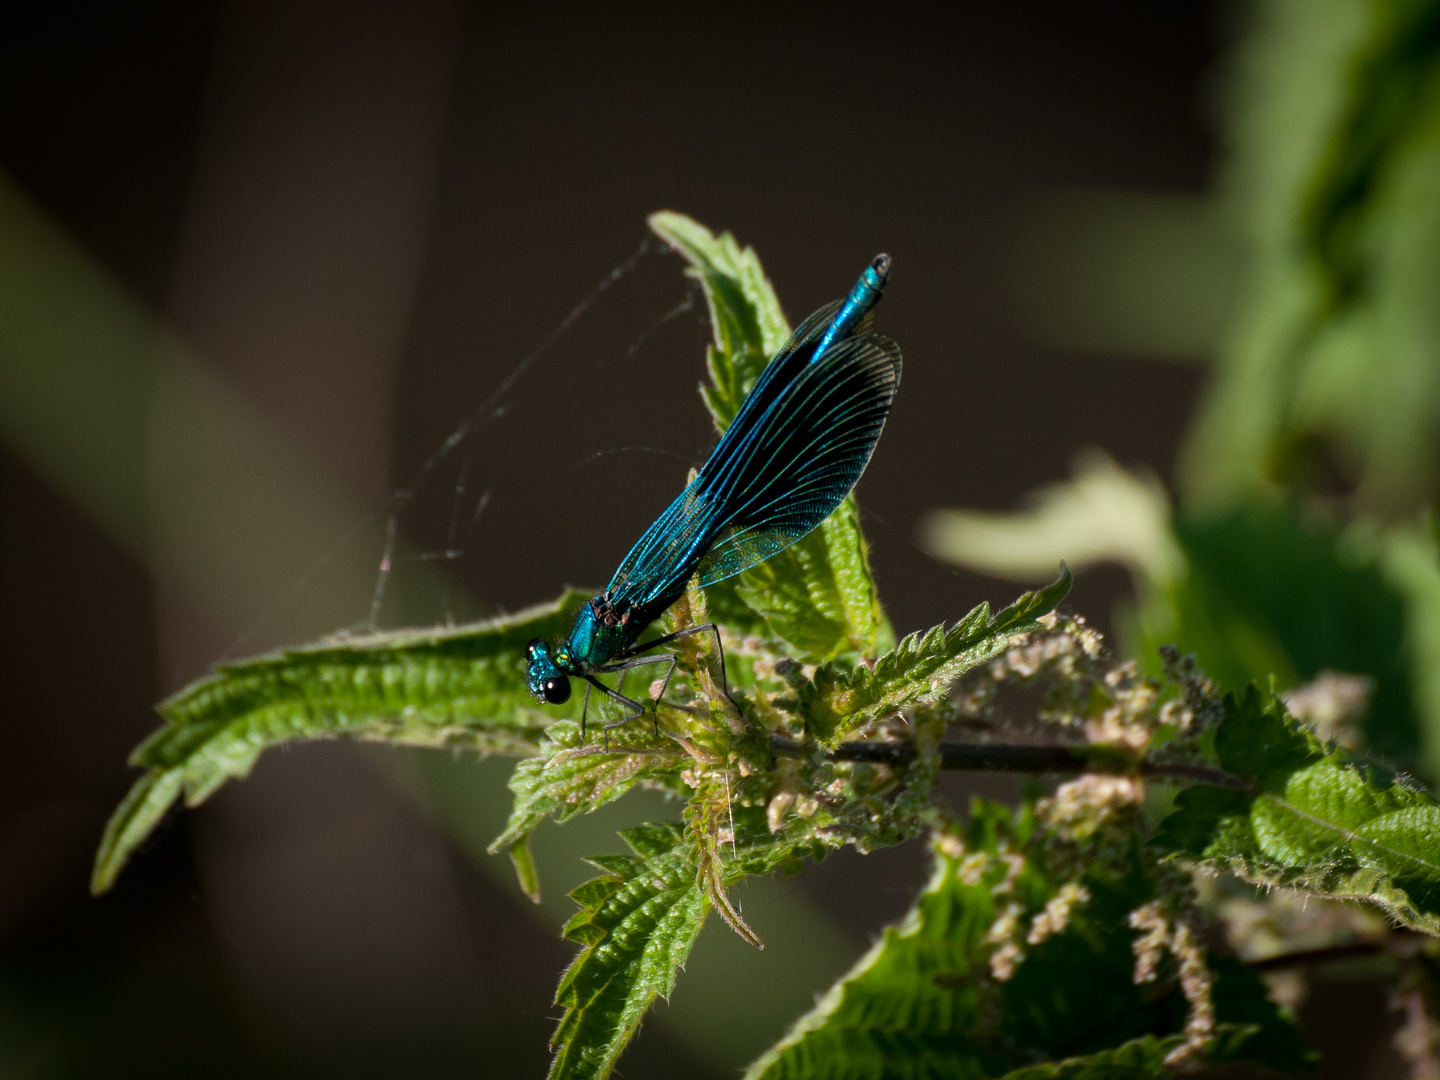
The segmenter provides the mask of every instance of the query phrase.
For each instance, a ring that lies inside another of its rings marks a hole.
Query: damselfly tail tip
[[[879,253],[872,262],[871,268],[881,280],[882,284],[887,281],[891,265],[891,257],[885,253]]]

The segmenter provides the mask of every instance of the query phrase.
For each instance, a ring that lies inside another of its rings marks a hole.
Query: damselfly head
[[[528,644],[526,650],[528,665],[528,687],[538,700],[557,705],[565,703],[571,695],[571,686],[568,678],[555,662],[550,644],[541,638],[534,638]]]

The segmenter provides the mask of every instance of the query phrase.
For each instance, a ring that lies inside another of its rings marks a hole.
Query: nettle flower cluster
[[[1101,634],[1079,615],[1052,612],[1039,619],[1042,629],[962,681],[956,692],[956,719],[970,727],[1001,729],[1011,738],[1033,725],[1029,719],[1016,718],[999,699],[1002,688],[1040,691],[1040,701],[1027,715],[1050,729],[1032,736],[1038,739],[1080,741],[1127,751],[1138,758],[1164,747],[1172,759],[1196,756],[1197,740],[1220,720],[1223,704],[1214,684],[1198,667],[1194,657],[1169,646],[1160,650],[1161,670],[1158,677],[1143,677],[1134,661],[1113,663]]]
[[[1095,747],[1139,761],[1162,746],[1173,761],[1195,756],[1202,739],[1223,715],[1220,697],[1190,656],[1164,649],[1160,677],[1143,677],[1134,662],[1113,663],[1100,633],[1077,614],[1050,613],[1039,620],[1043,627],[961,682],[953,696],[955,721],[994,739],[1060,741]],[[1005,872],[990,888],[1000,911],[985,933],[990,977],[1001,983],[1013,978],[1029,950],[1064,932],[1094,898],[1087,875],[1117,879],[1137,869],[1136,850],[1148,829],[1143,811],[1147,781],[1137,771],[1132,775],[1088,773],[1062,783],[1032,804],[1037,839],[1021,851],[970,851],[955,833],[940,833],[939,851],[958,861],[956,876],[968,886],[982,882],[998,860]],[[1178,985],[1189,1008],[1181,1042],[1166,1053],[1164,1064],[1174,1066],[1201,1053],[1215,1033],[1214,982],[1194,923],[1198,912],[1191,876],[1179,868],[1160,866],[1154,870],[1154,897],[1126,912],[1125,924],[1139,933],[1133,941],[1133,984],[1150,987],[1165,978]],[[1037,911],[1017,894],[1017,883],[1031,860],[1046,878],[1060,883]],[[1016,719],[1006,705],[1007,692],[1018,690],[1040,700],[1027,719]]]

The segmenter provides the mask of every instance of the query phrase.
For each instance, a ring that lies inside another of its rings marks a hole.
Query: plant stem
[[[941,768],[955,770],[1065,774],[1100,773],[1188,779],[1238,790],[1249,790],[1249,784],[1242,779],[1218,769],[1187,762],[1162,762],[1143,760],[1136,764],[1099,748],[1079,746],[941,742],[938,747]],[[833,761],[860,761],[903,766],[915,757],[914,745],[902,742],[848,742],[825,754]],[[808,745],[780,736],[771,739],[771,750],[781,756],[804,756],[812,751]]]
[[[1246,966],[1254,971],[1261,972],[1319,964],[1365,956],[1371,956],[1390,951],[1390,943],[1383,940],[1354,942],[1345,944],[1286,953],[1247,962]]]

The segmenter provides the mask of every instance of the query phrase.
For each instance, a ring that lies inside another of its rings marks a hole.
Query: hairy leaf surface
[[[955,679],[1007,649],[1017,636],[1037,628],[1037,619],[1054,609],[1068,593],[1074,578],[1062,562],[1060,576],[1045,589],[1026,593],[992,618],[988,604],[981,604],[949,629],[940,624],[923,634],[910,634],[871,666],[826,664],[800,690],[801,708],[815,737],[825,744],[832,745],[861,726],[909,706],[932,700],[945,693]]]
[[[129,761],[147,770],[109,821],[94,867],[92,889],[98,893],[109,888],[130,855],[181,795],[189,807],[199,805],[227,780],[246,777],[263,749],[290,741],[341,737],[403,745],[464,748],[487,753],[532,754],[556,713],[536,708],[525,683],[525,644],[534,636],[552,638],[568,630],[569,618],[586,594],[568,592],[555,602],[502,618],[463,626],[332,639],[222,666],[157,706],[166,723],[134,750]],[[578,702],[565,711],[578,714]]]
[[[585,947],[563,975],[555,1001],[567,1009],[551,1041],[556,1053],[550,1073],[551,1080],[584,1080],[608,1076],[656,995],[668,998],[674,986],[677,973],[701,928],[708,906],[707,894],[697,881],[697,862],[679,825],[648,825],[621,833],[635,854],[599,857],[589,860],[607,873],[574,889],[570,895],[582,909],[565,926],[565,936]]]
[[[518,762],[508,785],[514,796],[514,804],[504,832],[489,846],[491,855],[523,845],[531,832],[548,816],[559,824],[610,803],[641,783],[679,785],[674,775],[680,767],[671,743],[668,754],[663,744],[616,747],[615,752],[605,753],[581,745],[579,725],[571,721],[559,721],[547,731],[538,755]],[[521,870],[522,887],[534,900],[539,898],[532,882],[526,882],[522,851],[517,869]]]
[[[585,946],[563,977],[555,1000],[567,1009],[551,1042],[556,1052],[551,1080],[608,1077],[656,996],[668,997],[714,898],[710,885],[732,886],[746,877],[797,868],[801,859],[824,857],[823,846],[806,836],[773,836],[766,826],[763,807],[736,806],[725,817],[735,825],[734,835],[717,848],[704,841],[704,811],[693,804],[687,811],[688,824],[652,824],[620,833],[635,854],[593,857],[589,861],[606,872],[569,893],[582,909],[567,924],[564,935]]]
[[[1233,872],[1250,881],[1299,888],[1337,898],[1367,901],[1410,928],[1440,935],[1440,808],[1428,794],[1403,777],[1319,742],[1287,714],[1278,699],[1253,687],[1226,698],[1224,718],[1214,737],[1220,766],[1254,783],[1251,793],[1200,785],[1181,791],[1155,842],[1180,855]]]

